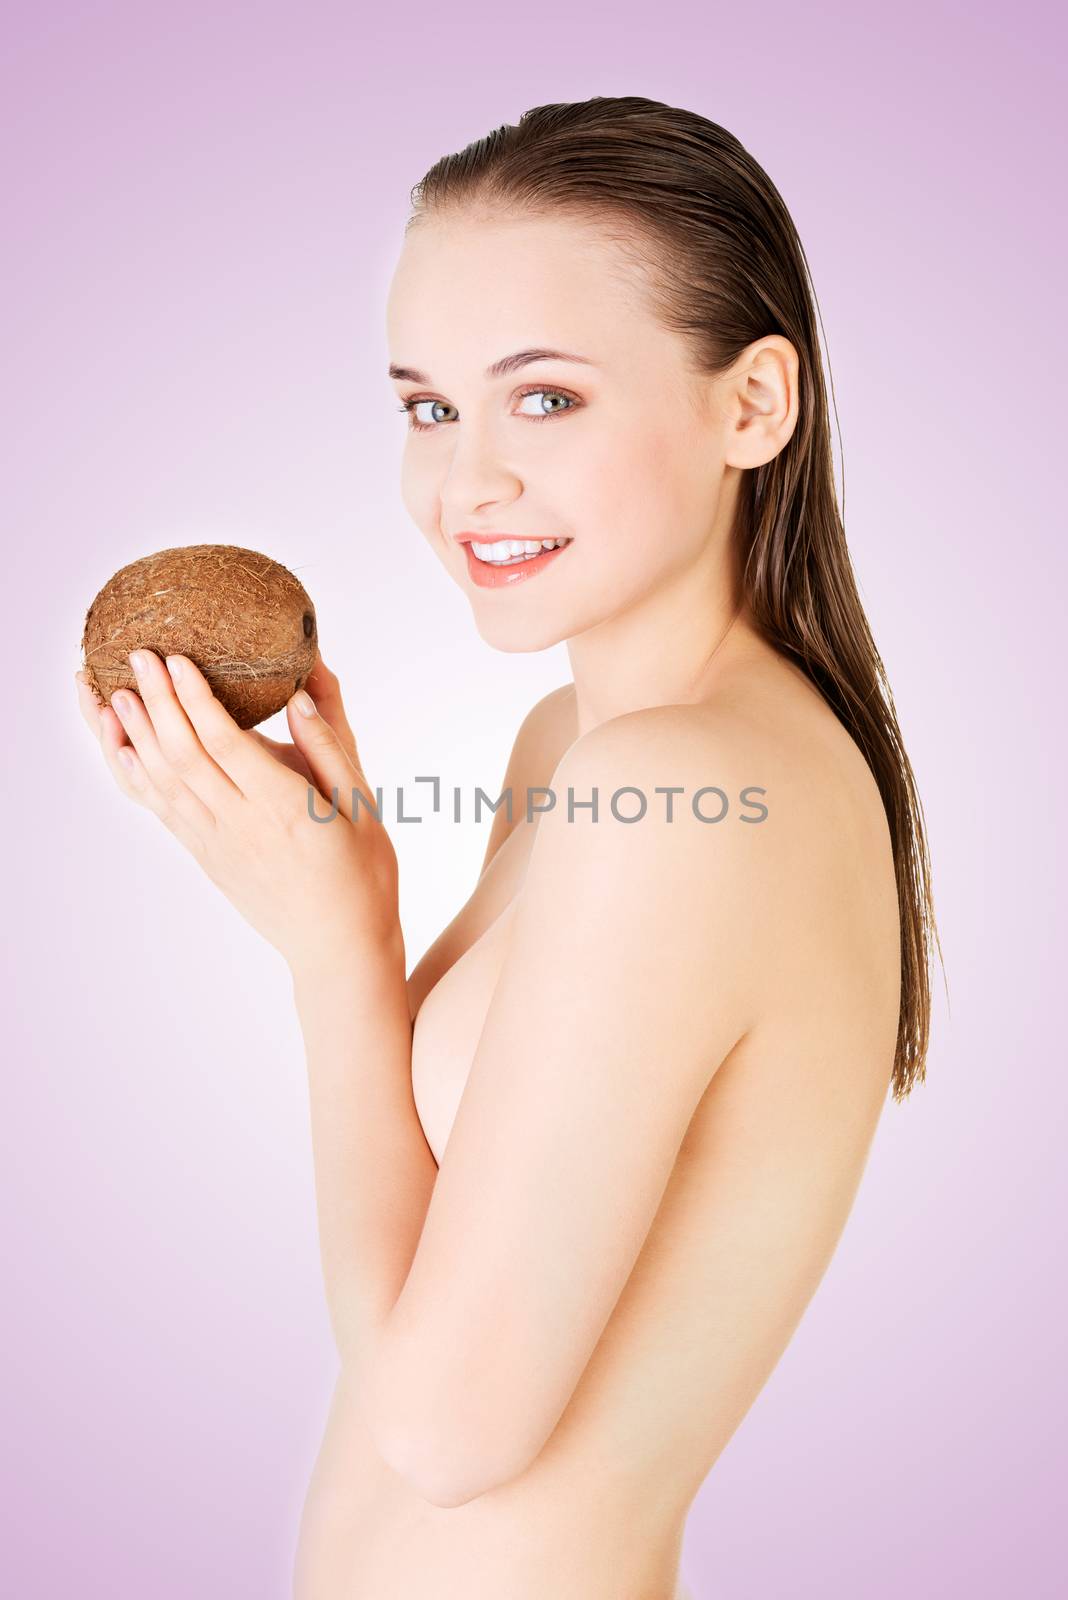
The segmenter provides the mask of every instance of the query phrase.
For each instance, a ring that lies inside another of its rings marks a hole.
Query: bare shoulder
[[[648,828],[644,847],[612,840],[612,827],[585,830],[585,851],[610,855],[617,870],[653,874],[672,887],[669,898],[730,976],[734,1003],[752,1041],[767,1042],[769,1058],[789,1072],[799,1055],[822,1056],[829,1083],[843,1073],[865,1072],[865,1091],[876,1093],[890,1071],[900,998],[900,924],[891,837],[880,790],[861,750],[818,692],[775,670],[710,703],[649,707],[611,719],[571,742],[552,776],[558,811],[598,790],[598,819],[642,818],[614,832],[635,835]],[[593,813],[575,808],[577,824]],[[577,845],[573,871],[581,871]]]

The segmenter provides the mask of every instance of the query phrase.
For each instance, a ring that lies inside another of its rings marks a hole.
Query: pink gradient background
[[[781,187],[808,251],[826,330],[844,450],[848,538],[926,808],[951,1005],[937,964],[929,1084],[885,1112],[849,1227],[790,1348],[704,1486],[689,1521],[683,1568],[699,1600],[1063,1594],[1065,1124],[1062,708],[1064,284],[1062,36],[1052,6],[871,5],[437,7],[42,5],[7,7],[3,50],[5,532],[9,568],[5,969],[3,1593],[30,1597],[288,1597],[296,1527],[336,1370],[319,1273],[303,1053],[285,969],[153,818],[121,798],[77,713],[72,680],[87,603],[118,566],[163,545],[211,540],[252,544],[295,568],[316,600],[325,659],[339,672],[369,771],[386,786],[425,773],[494,792],[520,715],[569,672],[562,645],[542,657],[493,654],[399,502],[403,423],[385,376],[384,301],[412,185],[438,156],[545,101],[634,92],[697,110],[735,131]],[[395,826],[412,966],[474,885],[489,824]]]

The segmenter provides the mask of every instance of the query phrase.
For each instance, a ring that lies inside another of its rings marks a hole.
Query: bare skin
[[[401,492],[412,518],[469,602],[479,634],[498,651],[568,646],[573,682],[543,699],[523,720],[504,779],[520,799],[513,825],[499,812],[475,892],[399,988],[387,968],[360,992],[356,1014],[382,1003],[373,1041],[345,999],[382,944],[395,964],[395,861],[385,839],[305,855],[273,898],[263,868],[301,769],[325,791],[343,769],[363,776],[335,677],[317,668],[318,723],[290,714],[293,748],[234,736],[188,674],[175,702],[163,667],[126,729],[145,764],[135,794],[173,826],[174,761],[196,795],[219,785],[194,737],[209,739],[247,804],[222,791],[220,816],[190,846],[211,837],[219,882],[297,972],[319,1113],[320,1227],[336,1281],[342,1370],[301,1520],[294,1600],[672,1600],[686,1515],[698,1488],[774,1369],[828,1264],[851,1208],[891,1078],[899,1005],[899,922],[889,833],[877,787],[856,745],[803,674],[769,645],[742,603],[731,538],[742,474],[781,451],[798,420],[797,355],[782,337],[762,338],[716,379],[694,372],[687,347],[652,315],[634,271],[595,230],[571,221],[470,217],[415,230],[406,240],[389,299],[390,356],[424,427],[407,435]],[[500,589],[473,584],[458,532],[572,540],[541,574]],[[607,800],[621,786],[640,788],[650,808],[637,826],[611,820]],[[588,365],[543,358],[486,378],[489,364],[534,346],[585,355]],[[123,726],[86,708],[118,782]],[[526,822],[526,787],[551,786],[557,807]],[[379,932],[352,969],[331,954],[355,944],[368,920]],[[567,816],[567,787],[581,800],[598,788],[602,817]],[[740,821],[747,786],[769,809],[757,826]],[[697,816],[690,799],[714,784],[729,798],[723,822],[713,794]],[[679,786],[671,824],[657,786]],[[548,421],[542,399],[571,399]]]
[[[825,1270],[847,1219],[889,1084],[897,1019],[897,910],[887,829],[877,791],[861,756],[831,713],[786,662],[758,654],[721,679],[721,697],[688,711],[690,738],[706,742],[711,774],[724,774],[716,711],[730,702],[730,725],[748,753],[738,770],[767,787],[769,812],[784,824],[779,839],[763,834],[778,891],[761,895],[751,1025],[699,1097],[633,1272],[552,1436],[530,1467],[515,1479],[458,1507],[432,1505],[382,1462],[362,1421],[351,1384],[340,1378],[304,1512],[296,1570],[296,1600],[384,1600],[425,1591],[444,1597],[509,1595],[509,1600],[672,1600],[687,1512],[698,1489],[774,1368]],[[413,1083],[429,1144],[441,1156],[504,955],[507,932],[540,822],[507,824],[501,810],[471,899],[412,971]],[[547,784],[577,725],[574,689],[570,686],[545,698],[528,718],[507,773],[516,791]],[[659,1039],[642,1042],[658,1075],[671,1058],[673,1030],[665,1023]]]

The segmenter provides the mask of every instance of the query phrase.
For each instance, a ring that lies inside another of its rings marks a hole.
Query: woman
[[[85,705],[121,789],[155,811],[290,966],[307,1048],[322,1262],[342,1370],[302,1519],[294,1579],[296,1600],[671,1600],[689,1504],[775,1366],[828,1264],[850,1211],[888,1086],[899,1101],[923,1075],[929,1024],[930,882],[922,815],[884,674],[859,601],[837,506],[816,325],[802,250],[783,202],[765,173],[727,131],[691,113],[631,96],[538,108],[435,166],[420,185],[389,296],[390,373],[408,420],[402,498],[495,650],[535,651],[566,640],[573,680],[536,704],[518,729],[481,874],[470,899],[407,978],[394,853],[385,828],[359,801],[373,798],[333,674],[316,662],[310,716],[290,701],[291,747],[236,729],[192,663],[143,651],[141,690],[116,712]],[[334,827],[308,820],[307,782],[340,805]]]

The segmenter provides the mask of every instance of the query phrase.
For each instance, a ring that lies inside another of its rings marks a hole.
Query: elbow
[[[377,1387],[365,1395],[365,1411],[371,1436],[380,1457],[423,1501],[443,1509],[459,1508],[517,1477],[529,1463],[505,1454],[509,1441],[496,1430],[491,1438],[483,1438],[475,1423],[476,1407],[443,1405],[443,1388],[437,1388],[435,1405],[419,1404],[413,1389],[404,1388],[401,1400]]]
[[[484,1452],[476,1451],[461,1429],[446,1434],[433,1434],[429,1428],[391,1426],[381,1418],[372,1432],[380,1458],[424,1501],[442,1509],[460,1508],[516,1476],[516,1472],[503,1469]]]
[[[503,1480],[464,1455],[424,1444],[415,1449],[382,1451],[383,1457],[421,1500],[438,1508],[453,1509],[466,1505],[493,1489]]]

